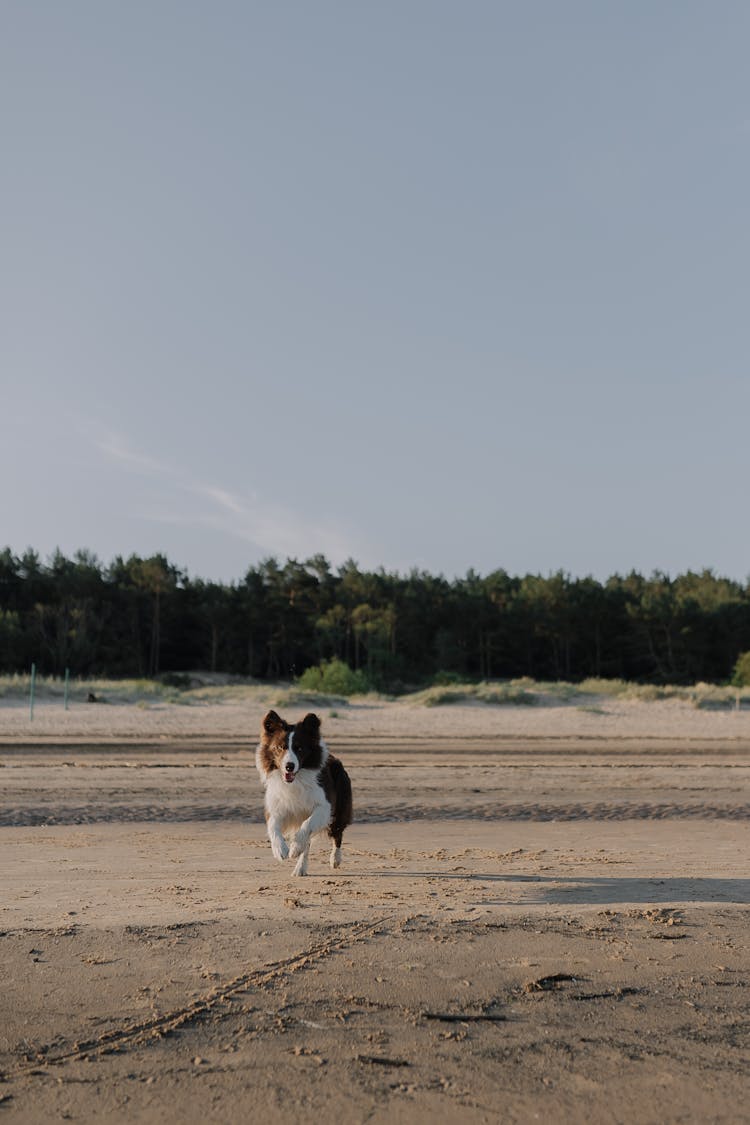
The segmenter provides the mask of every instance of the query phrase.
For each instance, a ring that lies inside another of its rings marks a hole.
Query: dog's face
[[[275,769],[280,770],[285,782],[292,784],[301,769],[311,769],[320,768],[322,762],[320,736],[320,720],[315,714],[309,713],[299,722],[295,724],[288,723],[272,710],[267,713],[262,722],[260,750],[262,764],[267,773]]]

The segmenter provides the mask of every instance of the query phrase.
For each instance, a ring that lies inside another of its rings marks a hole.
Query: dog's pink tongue
[[[286,782],[290,782],[294,781],[295,775],[293,771],[286,771],[284,776]]]

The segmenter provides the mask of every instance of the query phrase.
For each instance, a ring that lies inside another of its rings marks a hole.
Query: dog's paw
[[[301,832],[298,832],[295,836],[292,842],[290,852],[290,856],[293,860],[299,858],[305,851],[309,844],[309,834]]]
[[[284,839],[280,837],[271,841],[272,854],[277,861],[282,861],[287,859],[289,855],[289,849],[288,845]]]

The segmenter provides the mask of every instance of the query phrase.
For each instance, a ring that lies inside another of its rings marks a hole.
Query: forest
[[[268,558],[249,568],[243,579],[226,585],[191,577],[162,556],[115,558],[108,566],[84,549],[67,558],[58,550],[45,562],[32,549],[17,557],[6,547],[0,554],[0,673],[27,672],[32,662],[45,675],[156,677],[202,669],[265,680],[293,680],[310,667],[335,658],[362,673],[373,688],[396,693],[444,678],[487,680],[520,677],[574,682],[591,676],[654,683],[727,682],[739,655],[750,649],[750,587],[708,571],[670,576],[662,573],[614,575],[605,581],[563,574],[512,576],[501,568],[483,576],[471,570],[463,577],[450,579],[418,569],[405,574],[363,570],[352,560],[335,569],[320,554],[304,561]]]

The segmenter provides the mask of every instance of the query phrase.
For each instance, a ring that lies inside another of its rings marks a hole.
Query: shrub
[[[732,685],[739,687],[750,686],[750,651],[740,654],[735,664],[732,679]]]
[[[345,663],[337,659],[332,660],[307,668],[299,679],[299,685],[305,689],[313,691],[346,697],[359,694],[365,694],[371,690],[371,685],[363,671],[354,671]]]

